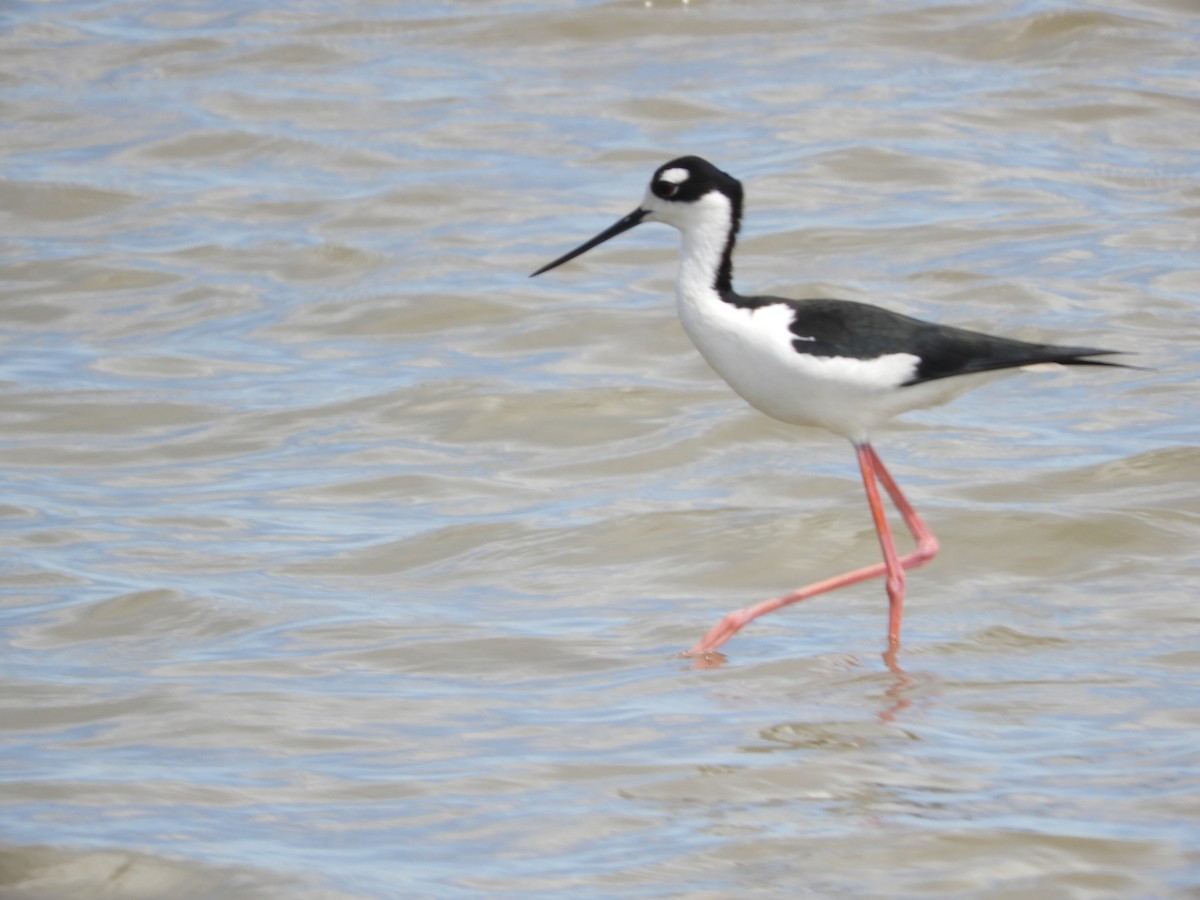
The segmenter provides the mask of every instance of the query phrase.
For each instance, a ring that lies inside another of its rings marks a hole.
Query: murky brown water
[[[1200,264],[1200,11],[1193,2],[936,4],[924,2],[286,3],[279,4],[17,3],[0,10],[0,424],[3,535],[0,892],[5,898],[120,897],[1167,897],[1200,893],[1197,420]],[[655,165],[685,151],[705,155],[746,180],[750,204],[737,276],[744,289],[865,299],[928,318],[1012,334],[1129,349],[1151,370],[1020,375],[898,424],[876,443],[944,543],[941,557],[911,578],[902,676],[881,665],[886,606],[880,585],[864,585],[760,621],[730,643],[725,667],[696,671],[675,657],[728,609],[876,558],[850,448],[830,435],[786,428],[749,410],[705,368],[673,319],[674,233],[645,228],[536,283],[526,274],[631,209]]]

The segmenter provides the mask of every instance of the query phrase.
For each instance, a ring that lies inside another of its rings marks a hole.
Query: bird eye
[[[675,195],[679,189],[679,185],[665,180],[659,180],[654,185],[654,192],[659,198],[667,199]]]

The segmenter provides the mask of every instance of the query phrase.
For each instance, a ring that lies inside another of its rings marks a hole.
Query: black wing
[[[910,385],[952,376],[1051,362],[1065,364],[1128,367],[1122,364],[1089,358],[1115,354],[1121,351],[1086,347],[1053,345],[1009,339],[949,326],[934,324],[860,302],[829,299],[795,300],[769,296],[747,297],[726,298],[738,306],[753,309],[782,303],[793,309],[794,319],[789,329],[795,336],[793,345],[797,352],[810,355],[871,359],[890,354],[907,353],[920,358],[916,373],[905,385]]]

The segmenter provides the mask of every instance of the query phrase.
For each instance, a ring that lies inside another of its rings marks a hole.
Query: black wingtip
[[[1113,367],[1140,370],[1145,370],[1145,367],[1124,362],[1107,359],[1098,359],[1094,357],[1129,356],[1129,351],[1087,347],[1069,346],[1057,346],[1050,345],[1048,349],[1057,351],[1056,355],[1048,358],[1046,362],[1055,362],[1065,365],[1084,365]]]
[[[1104,350],[1095,350],[1074,358],[1061,360],[1062,364],[1071,365],[1086,365],[1122,368],[1139,371],[1152,371],[1149,367],[1103,359],[1095,359],[1087,357],[1101,356],[1124,355],[1130,351]]]

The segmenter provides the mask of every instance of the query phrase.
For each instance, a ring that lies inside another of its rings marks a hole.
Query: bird
[[[733,287],[733,257],[743,215],[744,190],[741,182],[702,157],[688,155],[657,167],[638,207],[606,229],[531,274],[538,276],[641,224],[656,222],[674,227],[682,234],[675,306],[684,330],[707,363],[752,407],[784,423],[821,428],[848,439],[853,445],[883,560],[726,614],[685,655],[697,657],[711,656],[746,624],[765,614],[827,592],[882,576],[889,605],[886,660],[893,667],[899,650],[907,572],[929,562],[939,551],[939,541],[906,498],[871,444],[875,429],[902,413],[940,405],[1000,375],[1038,364],[1132,367],[1103,358],[1122,351],[1029,342],[928,322],[863,302],[834,299],[804,299],[740,294]],[[903,556],[897,550],[879,486],[888,495],[915,542],[915,548]]]

